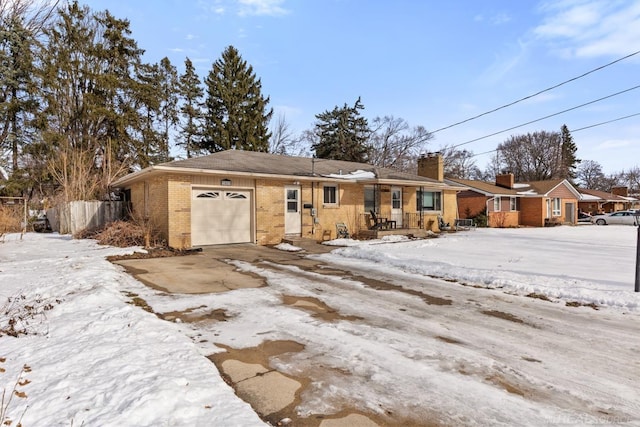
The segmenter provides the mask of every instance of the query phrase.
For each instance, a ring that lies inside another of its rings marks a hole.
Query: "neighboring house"
[[[318,240],[336,238],[336,223],[345,223],[352,234],[367,232],[370,211],[394,221],[398,232],[408,233],[434,228],[440,214],[449,222],[456,218],[456,191],[464,189],[458,185],[450,185],[443,182],[441,156],[431,155],[420,158],[419,175],[405,173],[361,163],[285,156],[257,152],[229,150],[197,158],[175,161],[149,167],[119,179],[113,186],[123,190],[127,200],[131,202],[133,213],[150,219],[161,232],[171,247],[180,248],[218,244],[238,243],[277,244],[287,237],[306,237]]]
[[[628,192],[626,187],[614,187],[611,193],[597,190],[583,189],[577,189],[580,194],[579,207],[580,211],[587,212],[591,214],[606,213],[613,212],[635,208],[638,204],[638,199],[628,196]]]
[[[488,226],[495,227],[535,226],[539,227],[552,224],[563,223],[575,224],[577,220],[578,201],[580,196],[576,189],[565,179],[519,183],[515,183],[513,174],[497,175],[495,184],[481,181],[454,179],[445,180],[450,183],[465,186],[469,189],[458,193],[458,209],[460,218],[472,218],[486,211],[488,215]]]

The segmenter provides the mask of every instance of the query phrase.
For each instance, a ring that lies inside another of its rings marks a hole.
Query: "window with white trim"
[[[338,205],[338,187],[335,185],[323,185],[323,203],[326,205]]]
[[[559,198],[553,198],[552,207],[552,216],[561,216],[561,199]]]
[[[513,211],[517,211],[517,198],[515,197],[510,197],[510,210]]]
[[[498,212],[501,211],[501,198],[499,197],[495,197],[493,201],[493,210],[494,212]]]

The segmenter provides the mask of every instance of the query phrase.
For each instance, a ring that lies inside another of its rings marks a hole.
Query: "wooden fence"
[[[120,201],[73,201],[55,208],[47,210],[46,214],[52,227],[53,231],[57,231],[61,234],[74,234],[81,230],[98,228],[108,223],[121,219],[124,215],[126,202]]]

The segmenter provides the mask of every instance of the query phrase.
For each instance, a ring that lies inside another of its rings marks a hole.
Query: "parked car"
[[[576,220],[580,223],[590,223],[592,218],[593,217],[589,214],[585,212],[579,212],[578,215],[578,220]]]
[[[619,211],[605,214],[594,215],[591,219],[591,222],[599,225],[618,224],[633,225],[637,225],[637,219],[635,211]]]
[[[32,222],[33,230],[36,232],[51,232],[52,230],[50,223],[46,215],[40,215]]]

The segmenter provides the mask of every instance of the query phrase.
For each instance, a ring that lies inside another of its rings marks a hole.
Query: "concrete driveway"
[[[129,273],[148,286],[161,291],[172,293],[194,294],[223,292],[243,288],[254,288],[266,285],[263,277],[244,272],[238,272],[236,268],[228,263],[227,260],[237,260],[253,263],[257,263],[266,260],[274,263],[296,265],[312,268],[317,264],[304,258],[311,253],[323,253],[328,252],[335,248],[319,244],[312,241],[300,241],[295,244],[304,250],[297,252],[290,252],[252,244],[223,245],[205,247],[202,251],[186,256],[140,259],[121,260],[113,262],[124,267]]]
[[[242,261],[255,264],[265,261],[281,265],[292,265],[307,271],[316,271],[319,267],[318,263],[305,257],[310,254],[326,253],[336,248],[319,244],[313,241],[303,240],[294,243],[303,250],[296,252],[284,251],[268,247],[249,244],[211,246],[191,255],[159,258],[119,260],[113,262],[122,266],[137,279],[151,288],[164,292],[176,294],[194,294],[217,293],[239,289],[266,286],[265,278],[249,272],[241,272],[228,261]],[[305,347],[292,341],[269,341],[256,348],[238,349],[227,347],[225,352],[209,356],[227,382],[235,389],[238,396],[249,403],[263,419],[275,425],[285,425],[329,427],[377,427],[385,423],[373,421],[377,416],[364,414],[356,410],[344,410],[332,417],[323,416],[298,419],[293,408],[301,402],[300,394],[309,382],[307,378],[294,378],[279,372],[270,366],[270,359],[284,353],[300,351]],[[335,311],[315,299],[285,299],[284,303],[315,312],[321,319],[332,321],[341,318]],[[193,322],[201,321],[204,317],[190,316],[189,312],[156,313],[159,317],[171,321],[178,317],[184,321]],[[214,313],[212,317],[224,320],[224,314]]]

